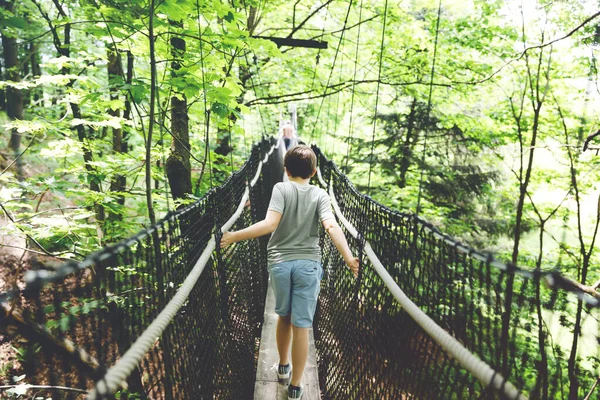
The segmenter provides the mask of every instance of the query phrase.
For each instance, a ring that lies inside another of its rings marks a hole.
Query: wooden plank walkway
[[[263,326],[259,354],[254,395],[254,400],[287,400],[287,382],[281,383],[278,382],[277,369],[279,359],[276,344],[276,327],[278,317],[274,310],[275,301],[273,292],[269,280],[269,286],[266,299]],[[304,391],[303,400],[316,400],[320,399],[320,394],[318,374],[318,369],[316,361],[316,353],[313,332],[310,328],[309,339],[309,354],[306,366],[302,380],[302,384]]]

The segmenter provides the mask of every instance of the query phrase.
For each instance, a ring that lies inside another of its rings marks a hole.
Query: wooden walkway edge
[[[279,383],[277,376],[277,368],[279,359],[275,339],[277,321],[278,317],[274,310],[275,301],[273,292],[269,281],[264,314],[264,319],[261,337],[256,377],[254,396],[254,400],[287,400],[287,382]],[[309,353],[307,362],[302,381],[302,385],[304,389],[304,394],[301,400],[320,400],[320,394],[318,374],[318,369],[316,361],[316,352],[312,327],[309,333]]]

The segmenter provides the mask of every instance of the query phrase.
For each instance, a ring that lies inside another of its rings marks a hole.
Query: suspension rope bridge
[[[25,276],[26,288],[1,295],[0,324],[9,338],[41,344],[29,383],[63,388],[57,398],[77,398],[82,391],[89,398],[112,398],[128,393],[142,398],[165,399],[253,398],[267,284],[266,238],[238,243],[222,252],[216,245],[223,231],[242,228],[264,218],[273,185],[282,178],[282,148],[273,138],[256,144],[246,164],[223,184],[192,205],[169,214],[157,224],[124,241],[98,251],[78,263],[70,262],[49,270],[28,271]],[[584,301],[586,318],[598,322],[600,300],[555,272],[529,271],[503,263],[456,241],[419,217],[390,210],[358,192],[340,170],[315,147],[318,158],[318,183],[329,192],[333,207],[354,251],[362,257],[359,278],[353,279],[331,241],[322,233],[324,279],[314,324],[321,394],[325,399],[438,398],[512,398],[563,397],[567,365],[561,365],[561,358],[551,356],[559,346],[543,347],[522,337],[547,331],[536,323],[540,308],[550,312],[558,302]],[[505,288],[508,275],[514,277],[513,303],[505,310]],[[503,321],[510,320],[508,345],[503,347],[500,340]],[[498,373],[505,356],[511,360],[508,375]],[[586,371],[586,360],[581,356],[576,371]],[[540,363],[540,352],[549,352],[547,364]],[[540,374],[531,377],[521,373],[529,369]],[[598,344],[597,331],[590,333]]]

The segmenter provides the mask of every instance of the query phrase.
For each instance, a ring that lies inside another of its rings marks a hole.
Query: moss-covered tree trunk
[[[38,44],[35,42],[30,42],[24,46],[25,54],[22,65],[23,76],[41,77],[41,70]],[[31,103],[36,102],[43,96],[42,87],[36,87],[28,90],[23,93],[23,103],[25,108],[30,107]]]
[[[4,60],[5,74],[5,80],[16,82],[20,81],[20,68],[19,64],[17,38],[3,32],[2,37],[2,43]],[[24,116],[23,97],[22,91],[9,86],[6,90],[6,109],[8,118],[12,120],[22,120]],[[9,148],[18,154],[21,143],[21,134],[15,129],[11,129],[10,134]],[[14,2],[10,2],[5,0],[0,0],[0,7],[10,14],[14,12]],[[17,168],[20,172],[20,163],[18,159],[17,164]],[[18,172],[19,179],[21,179],[21,173]]]
[[[31,72],[34,77],[41,77],[42,73],[40,62],[39,47],[36,42],[31,42],[29,45],[28,52],[29,62],[31,66]],[[34,102],[38,101],[43,95],[43,88],[36,88],[31,92],[31,97]]]
[[[171,99],[171,125],[172,141],[171,152],[166,162],[165,166],[171,192],[174,199],[181,199],[192,193],[190,153],[189,130],[189,120],[187,106],[187,100],[185,94],[180,91],[176,91],[177,87],[182,85],[174,84],[174,93]],[[173,77],[175,81],[182,76],[181,71],[182,64],[186,49],[186,45],[185,40],[174,35],[170,38],[171,52],[173,59],[171,64]],[[171,21],[171,25],[177,28],[183,27],[182,21]]]
[[[121,61],[121,57],[117,49],[111,46],[107,51],[108,60],[107,67],[109,84],[109,88],[111,100],[115,100],[119,98],[119,92],[118,83],[124,75]],[[123,129],[112,128],[113,135],[112,140],[114,153],[121,153],[126,152],[127,148],[126,141],[124,147]],[[111,192],[124,192],[126,183],[126,177],[122,175],[116,175],[112,178],[110,188]],[[117,108],[109,108],[108,114],[115,117],[121,117],[121,110]],[[110,212],[108,218],[114,220],[121,220],[121,215],[116,213]],[[117,203],[124,206],[124,195],[117,195]]]

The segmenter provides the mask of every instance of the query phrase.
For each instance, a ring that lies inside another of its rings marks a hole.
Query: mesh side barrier
[[[598,308],[579,307],[575,295],[542,286],[540,272],[527,278],[466,255],[459,244],[441,236],[431,225],[411,215],[394,212],[359,194],[342,174],[317,151],[324,179],[331,184],[343,214],[359,229],[403,291],[438,324],[532,398],[583,398],[593,389],[598,367]],[[45,286],[31,284],[26,291],[0,295],[0,327],[15,340],[27,340],[34,359],[27,365],[28,383],[57,385],[89,389],[130,346],[170,300],[195,263],[216,228],[232,214],[271,143],[265,141],[255,146],[247,164],[224,184],[193,205],[169,215],[155,227],[87,258],[82,263],[59,266],[58,277]],[[349,239],[354,252],[361,255],[363,266],[358,280],[352,278],[329,239],[322,236],[324,277],[314,330],[318,350],[320,385],[325,399],[468,398],[494,398],[498,395],[484,387],[442,350],[398,305],[362,253],[363,240]],[[266,287],[266,238],[232,245],[222,254],[217,250],[207,265],[183,308],[128,380],[128,391],[142,398],[163,399],[248,398],[252,397]],[[273,184],[281,179],[281,170],[266,168],[250,192],[250,200],[233,229],[239,229],[264,217]],[[578,356],[568,360],[574,326],[580,327]],[[61,391],[46,394],[55,399],[84,398],[83,394]],[[274,151],[268,164],[281,163]],[[597,390],[588,398],[599,398]],[[503,344],[503,330],[509,334]]]
[[[223,184],[192,205],[171,213],[153,227],[119,243],[91,255],[78,264],[70,263],[57,267],[56,274],[42,272],[24,291],[0,294],[0,323],[11,340],[27,341],[26,348],[35,349],[35,356],[27,371],[28,384],[62,386],[89,390],[134,342],[173,296],[194,265],[216,229],[234,213],[246,188],[271,145],[267,140],[255,145],[246,164]],[[140,398],[173,399],[251,398],[253,392],[266,289],[266,242],[246,241],[222,254],[215,251],[186,302],[162,335],[128,379],[128,392],[137,394]],[[232,229],[240,229],[264,217],[274,180],[261,176],[250,192],[250,202]],[[63,391],[38,391],[37,395],[57,399],[77,399],[86,397],[82,393]]]
[[[393,211],[358,193],[346,177],[314,147],[324,181],[332,187],[342,213],[369,243],[394,280],[411,300],[470,351],[478,356],[530,398],[583,398],[591,391],[598,376],[599,358],[599,309],[588,307],[577,308],[578,300],[574,294],[549,288],[541,282],[542,272],[526,277],[490,265],[491,257],[482,262],[458,250],[460,244],[440,237],[433,226],[414,216]],[[354,253],[361,256],[362,267],[358,279],[353,278],[331,241],[322,232],[324,277],[314,324],[321,390],[324,399],[400,399],[404,398],[443,399],[499,398],[498,394],[483,385],[453,359],[416,324],[394,299],[362,251],[363,241],[354,239],[343,228]],[[578,317],[583,328],[577,357],[569,363],[574,323]],[[507,342],[502,346],[503,319],[510,277],[513,281],[512,299],[508,308]],[[597,389],[590,398],[600,398]],[[559,321],[554,327],[547,325]]]

